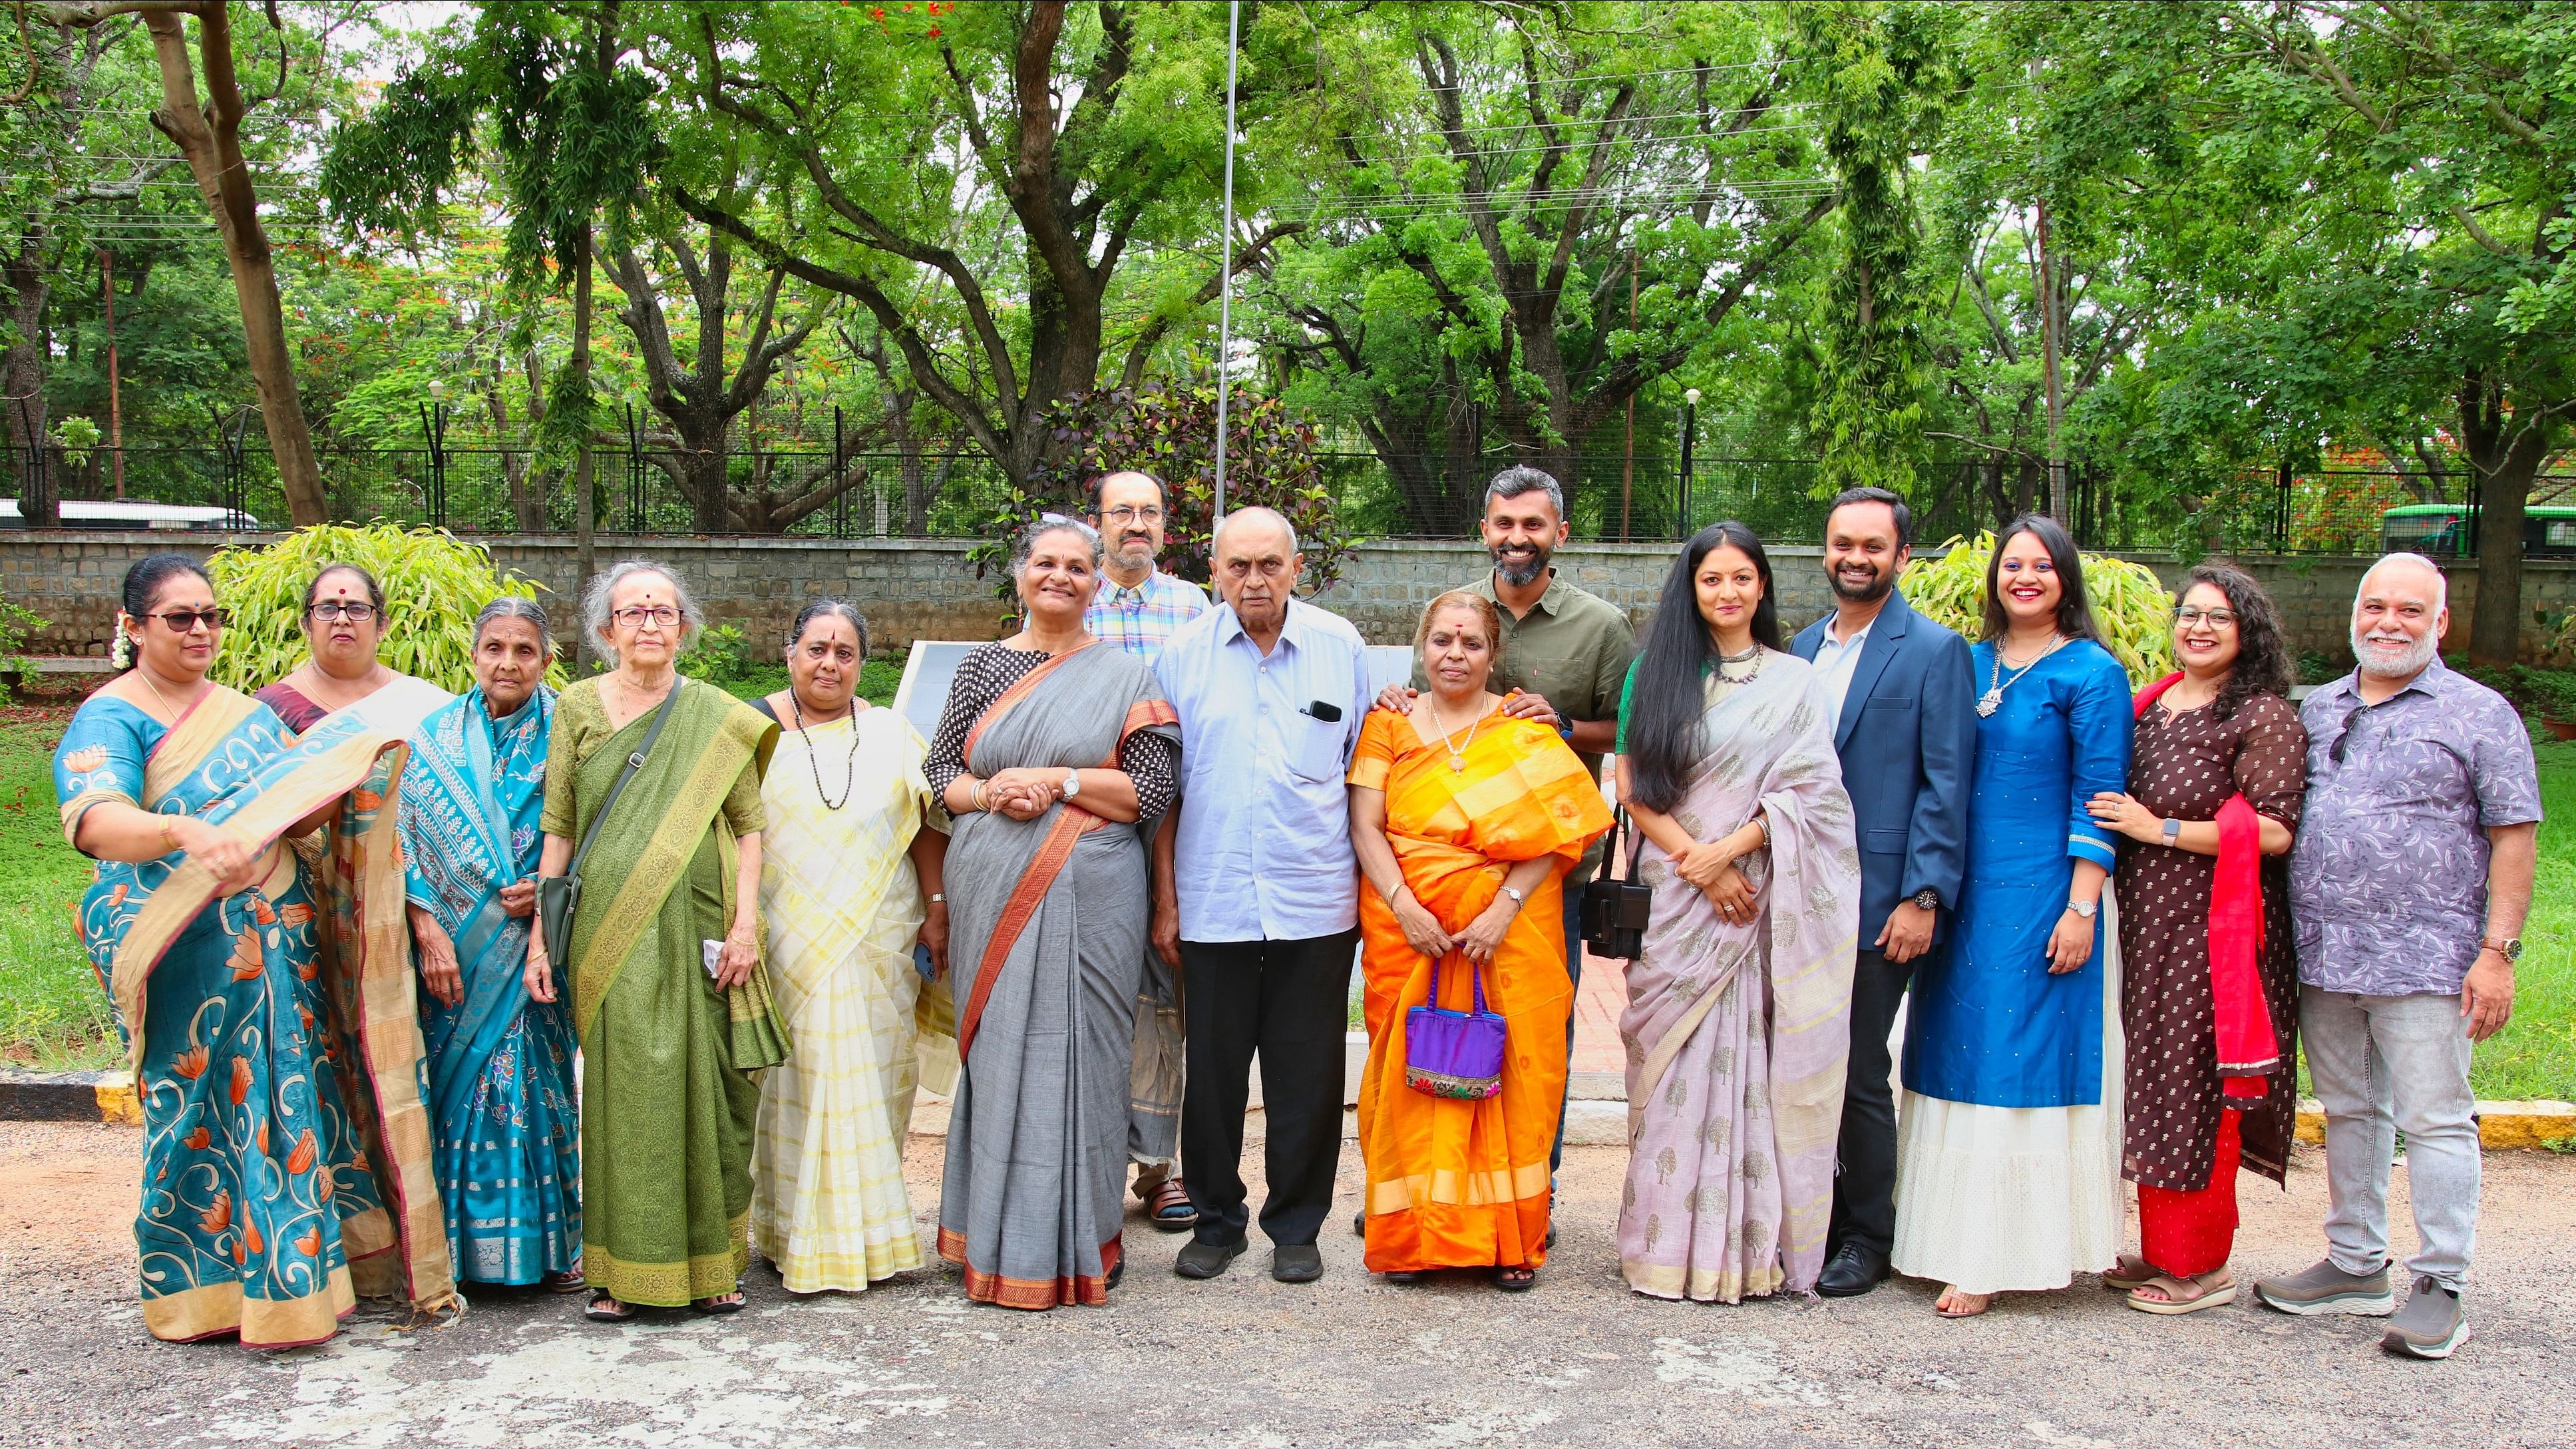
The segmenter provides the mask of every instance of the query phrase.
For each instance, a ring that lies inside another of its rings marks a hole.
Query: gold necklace
[[[183,712],[173,705],[152,680],[150,670],[138,664],[134,672],[147,686],[171,716],[171,723],[174,727]]]
[[[1454,773],[1464,773],[1464,751],[1471,746],[1483,719],[1490,716],[1491,710],[1479,714],[1471,720],[1463,742],[1453,740],[1435,701],[1431,706],[1435,726],[1440,732],[1448,754],[1449,766]]]

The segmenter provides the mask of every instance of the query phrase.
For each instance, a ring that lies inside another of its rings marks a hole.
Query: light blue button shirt
[[[1371,700],[1363,641],[1348,621],[1301,601],[1291,599],[1280,636],[1266,658],[1226,604],[1185,624],[1165,644],[1154,666],[1163,690],[1178,714],[1182,740],[1182,798],[1174,850],[1181,937],[1200,942],[1312,940],[1350,929],[1357,921],[1357,883],[1345,774]],[[1317,717],[1318,703],[1341,712],[1337,721]]]

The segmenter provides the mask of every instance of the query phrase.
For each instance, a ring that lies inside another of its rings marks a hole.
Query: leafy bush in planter
[[[2135,687],[2151,683],[2175,670],[2171,641],[2173,597],[2147,567],[2103,554],[2082,554],[2084,582],[2103,643],[2124,668]],[[1982,636],[1986,569],[1994,547],[1994,535],[1989,531],[1972,540],[1950,539],[1941,558],[1914,562],[1900,584],[1909,603],[1921,613],[1975,641]]]
[[[298,626],[305,589],[324,565],[347,562],[369,570],[383,587],[389,613],[379,658],[390,667],[461,694],[472,687],[472,621],[483,606],[502,593],[533,599],[538,591],[531,581],[494,565],[487,550],[439,530],[377,524],[310,526],[260,547],[226,547],[215,552],[208,565],[218,600],[233,615],[211,671],[216,681],[247,692],[274,682],[301,665],[310,651]],[[566,678],[559,662],[549,670],[549,681],[561,687]]]

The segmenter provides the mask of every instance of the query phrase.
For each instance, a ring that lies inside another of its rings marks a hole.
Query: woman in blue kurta
[[[386,804],[404,757],[399,741],[354,722],[325,723],[298,744],[269,707],[207,679],[225,622],[202,568],[181,554],[152,554],[128,570],[117,623],[119,659],[134,665],[81,706],[54,758],[65,838],[99,865],[78,909],[82,942],[115,1004],[144,1111],[142,1194],[136,1224],[144,1324],[157,1337],[181,1341],[234,1332],[251,1347],[284,1348],[329,1338],[358,1295],[395,1294],[426,1310],[453,1302],[416,1082],[420,1056],[399,919],[401,869]]]
[[[2073,543],[2053,520],[2027,516],[2003,532],[1988,566],[1985,640],[1972,653],[1981,696],[1965,878],[1948,947],[1918,964],[1904,1051],[1894,1265],[1899,1272],[1946,1283],[1937,1308],[1949,1318],[1983,1313],[1994,1292],[2064,1288],[2075,1273],[2114,1266],[2122,1235],[2120,1065],[2116,932],[2105,932],[2114,845],[2085,808],[2096,792],[2124,790],[2133,723],[2126,674],[2097,640]]]
[[[539,821],[555,697],[542,682],[552,655],[544,613],[529,600],[504,595],[484,608],[474,623],[474,690],[428,715],[411,740],[413,757],[399,802],[410,920],[420,957],[434,1172],[445,1212],[445,1233],[460,1281],[580,1289],[580,1267],[579,1124],[574,1100],[574,1037],[561,1003],[532,1001],[523,981],[541,840]]]

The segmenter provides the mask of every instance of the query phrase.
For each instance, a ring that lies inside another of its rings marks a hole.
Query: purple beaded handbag
[[[1505,1018],[1486,1010],[1480,974],[1469,961],[1474,1008],[1465,1014],[1438,1008],[1440,961],[1432,960],[1430,991],[1426,1004],[1408,1009],[1406,1023],[1406,1086],[1437,1097],[1480,1101],[1500,1093],[1507,1040]]]

